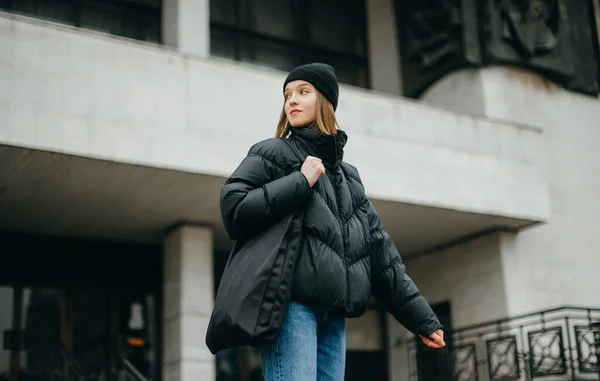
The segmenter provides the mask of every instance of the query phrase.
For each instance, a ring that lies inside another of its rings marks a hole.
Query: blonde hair
[[[309,126],[309,128],[317,130],[325,134],[336,135],[339,127],[332,104],[319,92],[317,92],[317,108],[316,119]],[[285,102],[280,115],[280,116],[276,131],[276,138],[285,138],[289,133],[290,126],[285,111]]]

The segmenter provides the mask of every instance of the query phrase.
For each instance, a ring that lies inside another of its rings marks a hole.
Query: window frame
[[[69,25],[88,30],[95,30],[82,26],[82,12],[87,3],[94,5],[104,5],[117,8],[123,14],[135,15],[136,23],[135,29],[136,29],[135,37],[131,37],[113,33],[108,34],[141,41],[145,41],[143,31],[144,29],[142,23],[144,18],[150,14],[155,13],[157,17],[158,27],[159,32],[156,43],[161,44],[163,43],[162,29],[163,25],[162,15],[164,6],[162,0],[157,0],[157,5],[154,6],[133,0],[67,0],[66,3],[71,18],[60,21],[51,21],[54,22]],[[0,10],[12,13],[15,11],[14,0],[0,0]],[[45,19],[34,14],[25,14],[25,16],[34,18]]]
[[[215,21],[210,16],[210,31],[211,35],[216,31],[233,36],[233,49],[234,53],[232,59],[236,61],[243,61],[243,43],[244,39],[284,46],[300,51],[297,57],[299,61],[306,63],[308,60],[307,56],[327,56],[354,64],[360,68],[364,68],[364,81],[356,86],[371,89],[369,53],[367,6],[366,0],[355,0],[359,7],[360,21],[358,28],[360,28],[360,37],[363,41],[363,48],[360,54],[337,51],[322,47],[310,40],[310,23],[306,23],[299,33],[299,40],[288,39],[261,32],[254,31],[243,27],[242,0],[233,0],[233,26],[221,21]],[[310,20],[311,9],[313,2],[305,1],[303,2],[290,2],[294,13],[301,19]]]

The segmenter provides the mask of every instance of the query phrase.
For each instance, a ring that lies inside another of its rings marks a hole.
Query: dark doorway
[[[435,312],[444,328],[444,340],[446,343],[446,347],[442,349],[433,349],[428,347],[419,339],[417,342],[417,368],[419,381],[444,381],[452,379],[452,363],[450,354],[452,353],[452,329],[451,308],[450,301],[432,305],[433,312]]]
[[[160,337],[159,326],[162,280],[162,252],[160,246],[130,244],[17,234],[0,233],[3,244],[3,255],[0,270],[0,315],[6,316],[0,319],[0,381],[40,381],[77,378],[89,380],[114,379],[134,369],[149,380],[156,380],[160,370],[157,359],[160,355],[156,339]]]
[[[386,351],[348,351],[346,354],[346,360],[345,381],[387,381],[387,370]]]

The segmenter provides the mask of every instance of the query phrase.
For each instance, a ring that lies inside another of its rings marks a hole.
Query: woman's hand
[[[322,175],[325,174],[325,169],[321,159],[312,156],[308,156],[305,160],[301,168],[301,172],[307,179],[309,183],[311,188]]]
[[[444,335],[442,330],[440,329],[439,329],[434,332],[428,337],[423,336],[419,335],[423,342],[428,346],[432,348],[441,348],[445,346],[445,341],[444,343],[443,337]]]

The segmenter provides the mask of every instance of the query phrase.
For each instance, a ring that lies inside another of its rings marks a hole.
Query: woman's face
[[[308,82],[301,80],[297,80],[287,84],[284,94],[285,98],[285,103],[284,108],[289,124],[293,127],[298,127],[305,126],[316,120],[317,114],[317,90]]]

